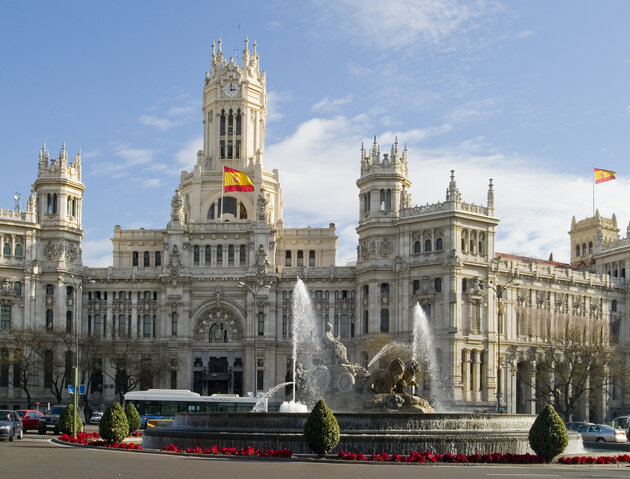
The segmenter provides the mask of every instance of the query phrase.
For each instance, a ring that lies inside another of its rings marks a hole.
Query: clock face
[[[224,95],[229,98],[232,98],[236,96],[238,92],[238,90],[237,86],[233,83],[229,83],[224,87],[223,92],[224,90]]]

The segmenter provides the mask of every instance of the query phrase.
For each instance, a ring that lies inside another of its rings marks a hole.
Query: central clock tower
[[[263,167],[264,138],[266,114],[266,97],[265,72],[261,72],[259,66],[259,58],[254,41],[252,53],[249,49],[249,43],[246,38],[242,56],[242,67],[232,57],[228,59],[223,54],[221,40],[212,45],[211,70],[206,75],[203,93],[204,137],[204,147],[198,154],[197,164],[202,171],[222,171],[224,165],[239,170],[249,170],[257,165]]]

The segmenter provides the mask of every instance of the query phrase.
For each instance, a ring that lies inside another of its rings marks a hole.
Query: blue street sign
[[[74,385],[68,385],[68,388],[69,394],[74,394]]]
[[[85,395],[86,393],[86,385],[82,384],[83,385],[79,385],[79,394],[81,395]]]

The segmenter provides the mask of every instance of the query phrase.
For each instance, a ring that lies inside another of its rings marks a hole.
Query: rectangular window
[[[145,251],[143,255],[143,266],[145,267],[149,267],[150,265],[150,253],[149,251]]]
[[[257,373],[257,379],[256,390],[259,391],[263,391],[264,389],[264,370],[258,370]]]
[[[97,336],[101,336],[102,320],[101,316],[97,314],[94,318],[94,335]]]
[[[264,314],[263,312],[259,312],[258,315],[258,336],[264,336]]]
[[[285,256],[285,266],[291,267],[291,251],[286,251]]]
[[[120,315],[118,319],[118,333],[119,337],[125,337],[127,334],[127,319],[126,315]]]
[[[9,330],[11,325],[11,305],[2,305],[0,308],[0,330]]]
[[[297,255],[297,266],[301,267],[302,265],[303,267],[304,259],[303,251],[298,249]]]
[[[157,267],[161,266],[161,253],[160,251],[156,251],[155,254],[155,266]]]
[[[146,315],[143,318],[143,337],[151,337],[152,324],[151,317],[152,316]]]
[[[316,263],[315,262],[315,252],[314,250],[310,250],[309,253],[309,266],[314,267]]]
[[[53,327],[53,311],[52,309],[48,309],[47,311],[46,309],[46,330],[48,331],[52,331]]]
[[[178,320],[178,316],[176,312],[173,312],[172,315],[172,329],[171,327],[172,333],[171,331],[172,336],[177,336]]]

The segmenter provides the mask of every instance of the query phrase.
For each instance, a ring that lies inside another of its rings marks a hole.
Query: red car
[[[37,430],[38,428],[39,419],[45,415],[41,412],[36,410],[17,410],[18,415],[19,415],[23,425],[23,431],[25,432],[29,430]]]

